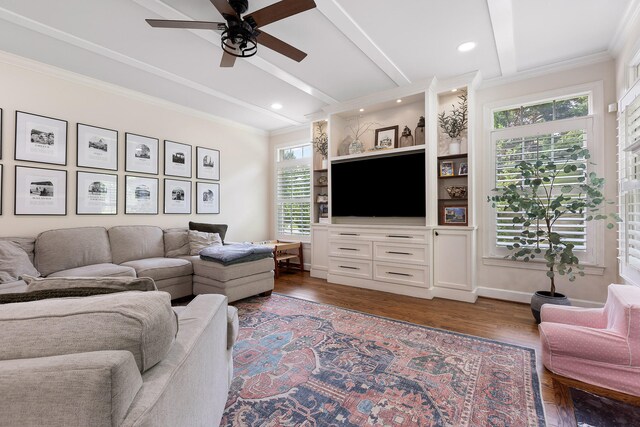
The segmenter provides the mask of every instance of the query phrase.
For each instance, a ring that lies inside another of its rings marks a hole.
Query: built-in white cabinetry
[[[434,280],[433,296],[472,302],[477,299],[476,291],[474,262],[475,256],[475,230],[471,229],[449,228],[437,228],[433,232]]]
[[[317,278],[326,279],[329,266],[328,249],[328,224],[313,224],[311,230],[312,233],[311,238],[312,251],[311,252],[311,264],[310,275]]]
[[[431,298],[430,290],[430,264],[431,254],[430,250],[431,232],[425,227],[408,227],[388,226],[376,227],[364,226],[328,225],[328,242],[329,270],[327,278],[329,282],[378,290],[422,298]]]

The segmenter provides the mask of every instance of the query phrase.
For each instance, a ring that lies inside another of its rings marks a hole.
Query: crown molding
[[[607,50],[615,57],[620,53],[635,26],[634,25],[640,18],[640,0],[632,0],[629,4],[623,15],[623,17],[617,28],[617,30],[610,42]]]
[[[0,63],[16,67],[66,81],[113,94],[125,97],[136,101],[143,102],[158,107],[166,108],[176,112],[212,122],[218,124],[245,131],[262,136],[268,136],[268,131],[247,125],[175,103],[170,101],[149,95],[130,89],[53,66],[7,52],[0,51]]]
[[[167,71],[155,66],[68,33],[0,7],[0,18],[15,24],[72,45],[121,63],[149,73],[205,94],[234,104],[258,113],[266,115],[292,125],[298,125],[300,122],[269,110],[238,99],[202,84]]]
[[[502,77],[498,77],[482,81],[479,86],[479,90],[533,78],[555,73],[558,72],[609,61],[614,59],[608,51],[601,52],[577,58],[554,63],[549,65],[534,68],[519,72],[513,75]]]

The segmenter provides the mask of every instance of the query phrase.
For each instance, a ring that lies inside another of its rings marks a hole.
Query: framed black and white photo
[[[216,183],[196,182],[196,214],[220,214],[220,184]]]
[[[111,170],[118,171],[118,131],[79,123],[77,125],[77,166],[80,167]]]
[[[159,162],[159,139],[139,135],[131,133],[125,133],[125,171],[130,172],[147,173],[157,175]]]
[[[189,145],[166,140],[164,142],[164,174],[168,176],[173,176],[191,178],[192,176],[192,146]]]
[[[397,126],[393,126],[377,129],[375,131],[375,149],[382,149],[397,148],[398,144],[398,140],[399,126],[395,125]]]
[[[14,156],[15,160],[19,160],[42,163],[61,165],[66,165],[67,161],[67,133],[68,125],[67,121],[18,111],[16,111],[15,144],[15,152]]]
[[[77,171],[76,190],[76,214],[81,215],[117,215],[118,186],[118,176],[114,174],[93,173]]]
[[[216,181],[220,180],[220,154],[219,150],[212,149],[201,147],[197,147],[197,171],[196,178],[199,179],[215,180]]]
[[[164,184],[164,214],[191,214],[191,181],[167,179],[165,177]]]
[[[152,178],[126,175],[125,178],[125,214],[158,214],[158,184],[159,180],[156,178]]]
[[[461,162],[459,166],[458,175],[468,175],[468,163],[466,162]]]
[[[15,196],[14,215],[66,215],[67,185],[67,171],[61,170],[15,166]]]

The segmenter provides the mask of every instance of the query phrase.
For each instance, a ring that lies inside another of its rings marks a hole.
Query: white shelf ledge
[[[372,151],[368,151],[363,153],[354,154],[339,156],[333,156],[329,158],[330,163],[337,162],[374,157],[378,157],[389,156],[404,153],[425,151],[426,145],[423,144],[414,146],[390,149],[384,149]]]

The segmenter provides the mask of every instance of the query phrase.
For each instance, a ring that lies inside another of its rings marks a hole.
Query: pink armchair
[[[608,289],[608,296],[605,306],[600,309],[589,309],[546,304],[542,306],[539,329],[543,352],[543,364],[551,371],[557,374],[618,391],[640,396],[640,288],[629,285],[612,285]]]

